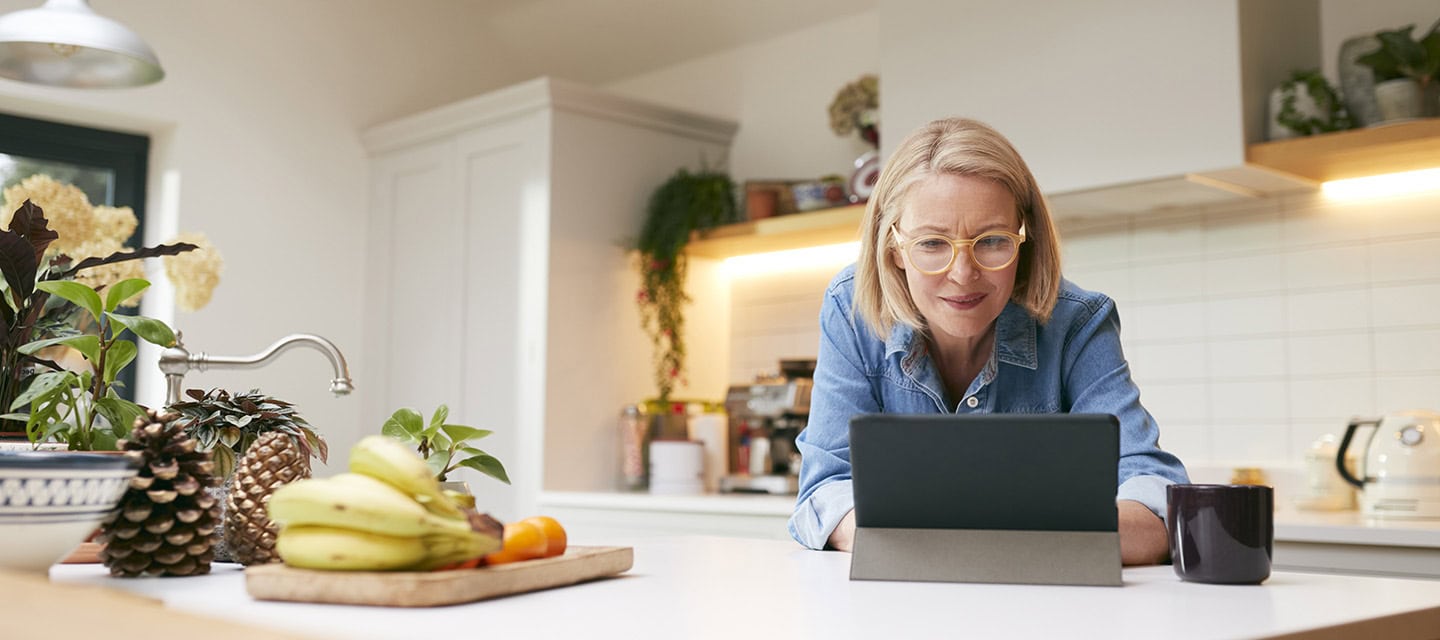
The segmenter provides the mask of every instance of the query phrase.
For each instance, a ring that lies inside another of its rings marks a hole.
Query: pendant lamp
[[[155,53],[137,34],[118,22],[93,13],[87,0],[47,0],[41,8],[16,11],[0,17],[0,77],[42,85],[77,88],[110,88],[139,86],[157,82],[165,76]]]

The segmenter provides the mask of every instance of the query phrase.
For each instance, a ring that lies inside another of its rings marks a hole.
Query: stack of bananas
[[[323,479],[306,479],[283,486],[269,498],[268,517],[281,526],[275,547],[285,564],[306,569],[376,571],[425,571],[488,554],[501,548],[501,525],[493,519],[461,508],[454,499],[446,495],[422,458],[400,443],[382,435],[364,437],[351,451],[350,472]]]

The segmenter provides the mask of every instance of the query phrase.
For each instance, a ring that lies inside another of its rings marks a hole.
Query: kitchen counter
[[[849,581],[849,554],[801,550],[794,543],[717,537],[667,537],[634,541],[636,566],[622,577],[518,596],[451,607],[408,609],[260,602],[245,594],[243,573],[236,565],[218,565],[210,576],[180,579],[113,579],[98,565],[57,565],[51,569],[52,582],[119,588],[162,600],[170,609],[321,637],[370,638],[518,633],[537,638],[681,638],[1076,637],[1198,639],[1203,638],[1338,637],[1433,638],[1440,625],[1440,581],[1277,572],[1261,586],[1217,586],[1180,582],[1168,565],[1125,569],[1123,587],[1070,587]],[[616,544],[616,540],[584,540],[594,544]]]

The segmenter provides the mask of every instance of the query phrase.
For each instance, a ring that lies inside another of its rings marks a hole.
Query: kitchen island
[[[1124,570],[1124,587],[1072,587],[849,581],[849,553],[806,551],[789,542],[733,538],[690,536],[633,540],[635,567],[618,578],[458,606],[406,609],[254,601],[245,591],[243,571],[236,565],[216,564],[212,575],[180,579],[113,579],[99,565],[57,565],[50,570],[52,582],[122,589],[162,600],[171,609],[318,637],[339,638],[400,638],[522,633],[528,638],[710,638],[1075,637],[1196,639],[1289,637],[1398,639],[1440,637],[1440,581],[1277,572],[1261,586],[1215,586],[1180,582],[1168,565]],[[583,543],[625,544],[619,539],[576,541]],[[112,622],[94,621],[97,633]]]

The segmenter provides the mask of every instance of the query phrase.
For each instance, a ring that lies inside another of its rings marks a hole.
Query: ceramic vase
[[[1404,78],[1382,82],[1375,85],[1374,94],[1379,110],[1382,122],[1405,120],[1422,117],[1425,112],[1420,84],[1412,79]]]
[[[1338,71],[1340,86],[1346,107],[1356,127],[1365,127],[1381,122],[1381,117],[1374,90],[1374,76],[1371,67],[1357,63],[1357,58],[1379,49],[1379,41],[1372,35],[1364,35],[1351,38],[1345,41],[1339,49]]]

